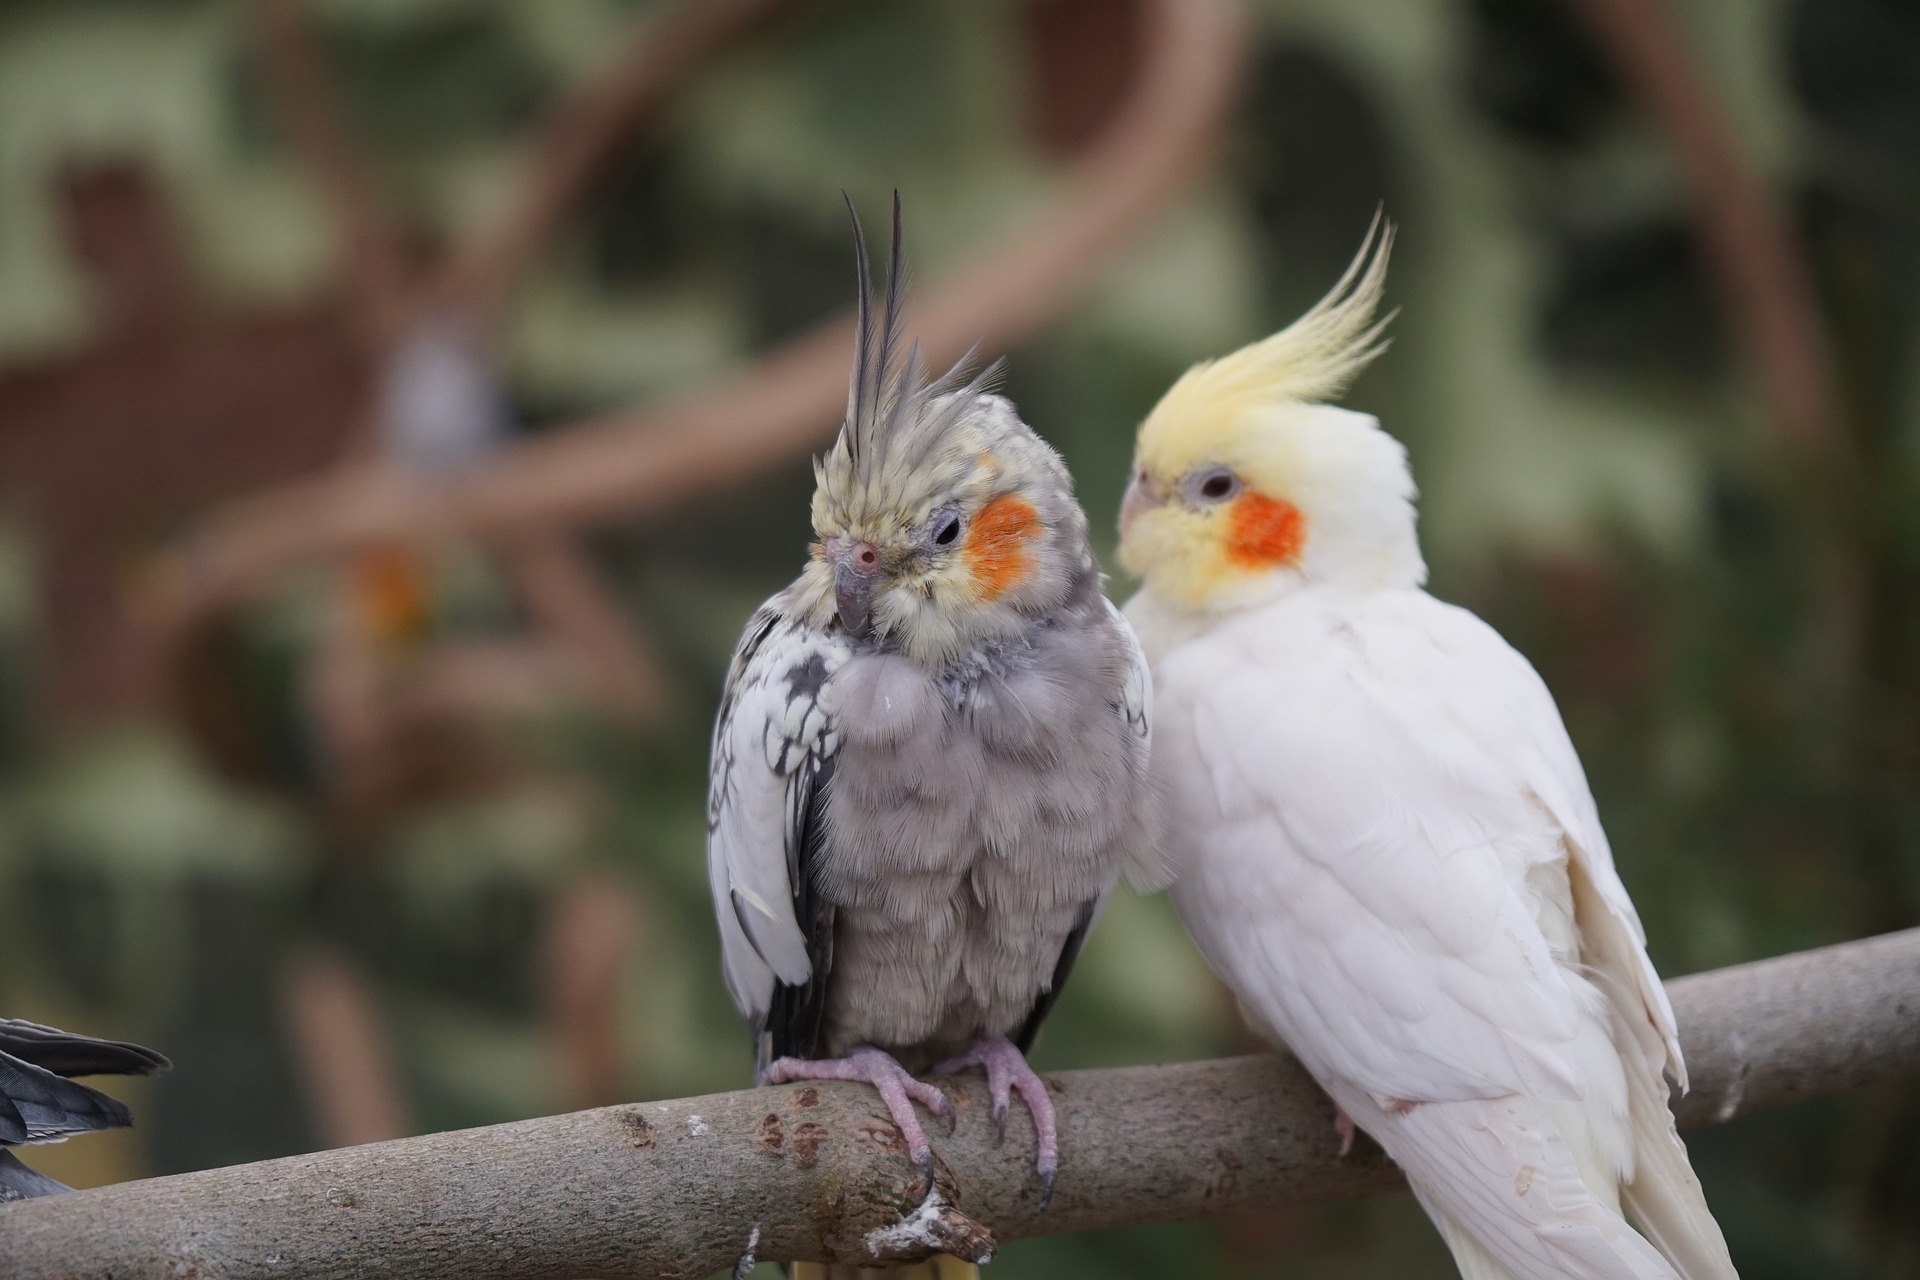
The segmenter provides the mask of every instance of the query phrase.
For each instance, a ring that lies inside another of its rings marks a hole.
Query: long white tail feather
[[[1486,1252],[1476,1241],[1415,1187],[1414,1194],[1446,1243],[1462,1280],[1525,1280],[1525,1277],[1517,1277]]]
[[[1738,1280],[1724,1237],[1706,1202],[1702,1186],[1693,1171],[1667,1105],[1665,1082],[1636,1073],[1629,1073],[1629,1113],[1637,1159],[1634,1181],[1622,1187],[1622,1199],[1641,1231],[1673,1265],[1684,1280]]]
[[[1679,1280],[1676,1271],[1618,1213],[1600,1201],[1582,1179],[1572,1150],[1541,1106],[1521,1097],[1422,1104],[1404,1112],[1381,1108],[1360,1092],[1335,1088],[1333,1094],[1347,1114],[1372,1135],[1405,1172],[1423,1204],[1452,1244],[1457,1235],[1470,1238],[1478,1248],[1455,1256],[1468,1280]]]
[[[1596,978],[1610,985],[1611,1037],[1625,1069],[1631,1161],[1620,1197],[1640,1230],[1685,1280],[1738,1280],[1722,1233],[1711,1213],[1673,1121],[1663,1069],[1673,1067],[1685,1075],[1677,1050],[1645,1016],[1643,1000],[1626,996],[1635,975],[1646,971],[1640,944],[1615,913],[1607,911],[1588,875],[1581,869],[1571,879],[1583,950]]]

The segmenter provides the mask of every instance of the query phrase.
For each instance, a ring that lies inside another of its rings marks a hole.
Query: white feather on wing
[[[708,867],[722,943],[723,968],[730,993],[743,1016],[757,1024],[769,1010],[776,979],[792,986],[805,982],[812,971],[805,938],[796,919],[790,871],[817,772],[834,749],[835,715],[828,678],[849,655],[845,637],[809,626],[782,613],[778,595],[752,618],[730,669],[713,741],[708,803]]]

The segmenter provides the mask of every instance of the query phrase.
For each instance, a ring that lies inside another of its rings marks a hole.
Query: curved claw
[[[985,1070],[992,1107],[991,1115],[1002,1142],[1004,1138],[1012,1093],[1018,1092],[1034,1120],[1037,1150],[1036,1168],[1042,1180],[1041,1210],[1049,1206],[1058,1169],[1058,1136],[1056,1112],[1044,1083],[1030,1067],[1021,1051],[1003,1035],[983,1035],[968,1052],[934,1065],[932,1074],[947,1075],[978,1065]]]
[[[930,1147],[908,1153],[921,1172],[924,1180],[921,1195],[923,1199],[934,1192],[936,1176],[935,1167]]]

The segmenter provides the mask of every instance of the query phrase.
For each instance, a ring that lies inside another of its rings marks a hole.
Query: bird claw
[[[935,1186],[936,1174],[930,1146],[908,1153],[921,1172],[924,1180],[921,1194],[923,1199],[932,1194]]]
[[[1336,1108],[1335,1128],[1341,1140],[1338,1156],[1343,1159],[1350,1154],[1355,1138],[1356,1127],[1351,1119],[1343,1110]]]
[[[1007,1117],[1012,1094],[1018,1091],[1035,1122],[1037,1153],[1036,1167],[1042,1181],[1041,1210],[1049,1206],[1058,1169],[1058,1137],[1056,1113],[1043,1081],[1034,1072],[1019,1049],[1002,1035],[982,1036],[969,1051],[933,1066],[931,1074],[950,1075],[977,1065],[985,1070],[992,1107],[992,1116],[1001,1141],[1005,1139]]]
[[[801,1079],[858,1081],[871,1085],[882,1099],[912,1161],[924,1176],[923,1196],[931,1192],[935,1182],[935,1168],[930,1143],[913,1109],[916,1102],[933,1114],[949,1120],[949,1133],[958,1118],[951,1101],[936,1087],[915,1079],[889,1053],[863,1045],[850,1051],[845,1058],[821,1060],[782,1058],[770,1063],[765,1072],[766,1084],[777,1084]]]

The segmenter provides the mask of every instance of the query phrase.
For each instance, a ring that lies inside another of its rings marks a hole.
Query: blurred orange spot
[[[1305,519],[1300,510],[1291,504],[1249,491],[1232,503],[1227,548],[1230,559],[1245,568],[1269,568],[1292,563],[1297,560],[1305,539]]]
[[[428,590],[425,571],[418,556],[409,548],[394,546],[367,550],[354,558],[351,570],[352,590],[357,618],[369,634],[381,642],[404,642],[420,637],[428,623]]]
[[[1025,542],[1038,527],[1038,517],[1033,507],[1018,497],[1009,495],[991,500],[977,515],[966,537],[966,549],[974,578],[985,600],[993,600],[1023,579],[1028,570]]]

